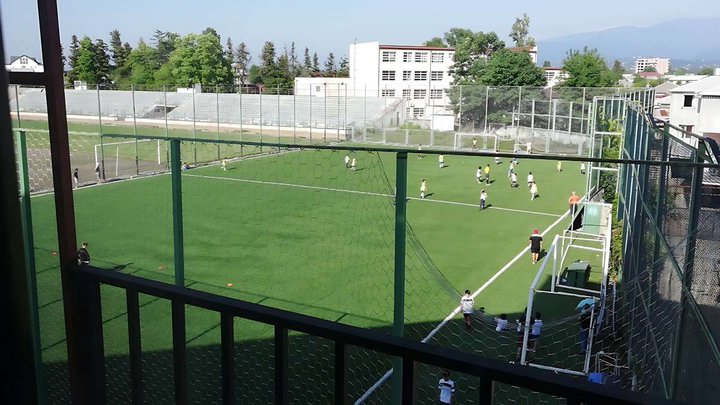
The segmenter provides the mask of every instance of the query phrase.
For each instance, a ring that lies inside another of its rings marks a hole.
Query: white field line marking
[[[509,262],[497,272],[477,290],[472,294],[472,298],[476,297],[507,270],[529,250],[529,245],[522,250]],[[393,373],[393,369],[390,369],[353,404],[357,405],[361,404],[370,397],[374,391],[387,381]],[[426,343],[438,333],[440,329],[459,314],[461,310],[461,306],[458,306],[435,328],[420,342]],[[569,210],[561,216],[552,224],[541,233],[541,236],[545,236],[545,234],[556,226],[569,214]]]
[[[377,196],[391,198],[396,197],[391,194],[343,189],[326,187],[305,185],[290,183],[269,181],[245,179],[195,174],[184,174],[184,176],[220,180],[249,183],[281,186],[298,188],[340,192],[363,195]],[[415,197],[408,197],[409,200],[447,204],[477,208],[479,204],[473,204],[458,202],[443,200],[437,200],[423,199]],[[486,209],[492,209],[529,214],[555,217],[556,218],[561,217],[560,215],[541,212],[498,207],[491,206]]]

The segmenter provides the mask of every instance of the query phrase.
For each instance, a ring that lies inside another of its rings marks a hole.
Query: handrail
[[[573,403],[581,402],[603,404],[676,404],[677,402],[647,396],[634,392],[618,390],[580,380],[558,376],[552,373],[511,364],[501,361],[385,334],[377,331],[346,325],[287,311],[142,278],[126,274],[90,267],[83,267],[77,271],[82,279],[90,283],[105,284],[125,289],[135,294],[141,293],[170,300],[176,305],[185,304],[217,312],[227,316],[238,317],[275,326],[276,331],[292,330],[328,339],[342,345],[352,345],[402,358],[407,362],[419,362],[439,367],[461,371],[466,374],[478,376],[482,379],[500,382],[568,399]],[[414,378],[412,373],[404,373],[409,378]]]

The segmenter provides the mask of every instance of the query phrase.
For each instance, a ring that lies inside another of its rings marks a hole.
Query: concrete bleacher
[[[191,121],[213,123],[236,124],[315,128],[366,127],[380,126],[381,122],[397,124],[400,119],[398,112],[402,106],[402,99],[375,97],[327,97],[225,93],[200,93],[196,94],[181,92],[141,91],[102,90],[81,90],[69,89],[65,91],[67,115],[98,117],[98,107],[102,116],[117,119],[132,119],[134,110],[136,118],[164,118],[165,110],[169,111],[166,118],[171,121]],[[16,100],[11,101],[11,110],[23,112],[47,113],[45,94],[43,90],[24,88]]]

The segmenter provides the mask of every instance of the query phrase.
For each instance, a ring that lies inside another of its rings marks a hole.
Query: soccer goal
[[[453,146],[455,150],[472,150],[495,151],[499,150],[498,136],[496,134],[482,133],[478,133],[456,132],[454,135],[454,142]],[[473,141],[475,141],[475,146],[473,145]]]
[[[607,219],[598,227],[588,224],[579,230],[569,230],[555,236],[529,289],[527,309],[523,320],[518,320],[517,328],[522,337],[519,341],[518,357],[521,364],[571,375],[588,376],[597,366],[598,356],[607,342],[603,340],[614,327],[616,293],[614,281],[609,276],[611,218]],[[550,307],[554,315],[541,321],[541,327],[535,327],[537,313],[547,312]],[[605,206],[609,204],[584,203],[591,205]],[[599,210],[611,216],[611,210]]]
[[[148,160],[153,160],[157,159],[157,164],[161,165],[165,156],[165,142],[160,140],[148,139],[139,139],[135,140],[104,143],[94,145],[94,156],[96,165],[104,163],[105,176],[110,176],[114,171],[114,177],[118,177],[121,173],[122,167],[121,162],[126,160],[134,165],[139,157],[139,155],[148,155],[144,158]]]

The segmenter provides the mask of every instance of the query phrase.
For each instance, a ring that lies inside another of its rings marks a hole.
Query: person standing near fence
[[[452,400],[452,397],[455,393],[456,389],[454,381],[451,380],[449,371],[443,370],[442,374],[442,378],[439,380],[438,387],[440,391],[440,395],[439,400],[440,404],[451,404]]]
[[[491,171],[490,164],[487,164],[485,168],[484,169],[485,180],[487,185],[491,184],[490,183],[490,173]]]
[[[581,175],[585,175],[585,171],[586,169],[585,164],[586,163],[582,162],[580,164],[580,173]]]
[[[535,181],[533,181],[530,187],[531,201],[538,197],[538,187]]]
[[[88,249],[88,242],[83,242],[80,249],[79,249],[77,253],[77,257],[78,265],[89,265],[91,260],[90,255]]]
[[[356,164],[357,166],[356,158],[353,157],[351,162],[350,167],[352,171],[356,171]]]
[[[572,191],[571,195],[568,200],[570,213],[572,218],[576,217],[575,216],[577,211],[577,207],[581,199],[580,196],[577,195],[575,191]]]
[[[420,190],[420,196],[423,200],[426,196],[427,190],[427,184],[425,179],[423,179],[421,183]]]
[[[472,329],[471,322],[474,309],[474,301],[469,290],[465,290],[465,293],[461,299],[461,303],[460,304],[466,327],[469,332]]]
[[[586,353],[591,319],[592,312],[590,304],[585,304],[582,309],[582,313],[578,316],[579,326],[580,330],[579,331],[578,344],[579,342],[579,352],[581,355]]]
[[[100,162],[97,162],[95,168],[96,179],[97,183],[100,183],[102,181],[101,176],[101,167]]]
[[[438,157],[438,162],[440,170],[441,169],[445,167],[444,160],[444,154],[440,154]]]
[[[487,193],[486,193],[485,189],[482,189],[480,197],[480,210],[484,210],[486,206]]]
[[[345,167],[348,168],[350,167],[350,158],[348,154],[346,154],[344,158]]]
[[[78,168],[75,168],[75,169],[72,176],[73,178],[74,188],[78,188],[79,184],[79,173]]]
[[[538,262],[540,253],[542,248],[542,242],[543,238],[539,233],[538,229],[535,229],[529,239],[531,256],[532,263],[534,264]]]
[[[476,172],[476,179],[479,185],[481,183],[483,179],[483,174],[482,167],[480,166],[478,166],[478,168]]]

